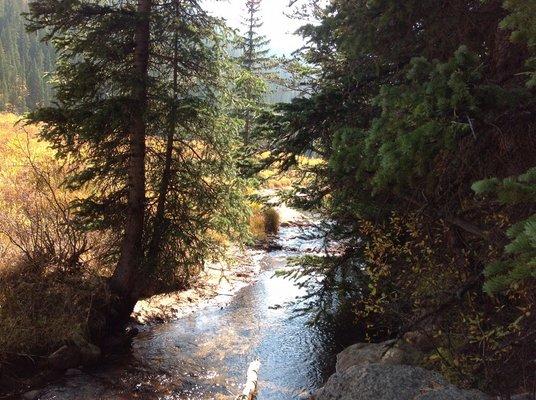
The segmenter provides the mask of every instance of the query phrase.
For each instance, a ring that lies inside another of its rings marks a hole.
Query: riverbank
[[[264,251],[234,246],[229,250],[230,254],[226,262],[208,263],[203,271],[192,281],[190,286],[187,290],[158,295],[138,302],[132,315],[132,323],[135,330],[145,331],[157,324],[164,324],[193,314],[209,307],[224,308],[242,288],[253,283],[259,276],[261,266],[260,259],[265,253]],[[79,347],[65,346],[47,358],[43,358],[38,361],[38,365],[31,365],[27,376],[10,379],[5,385],[10,387],[9,393],[0,394],[0,399],[40,399],[42,390],[38,388],[66,379],[75,381],[87,379],[94,369],[105,366],[114,360],[115,356],[101,358],[99,349],[92,345],[84,343],[94,349],[98,360],[78,365],[73,354],[78,351]],[[98,392],[90,391],[84,396],[89,399],[100,399]]]
[[[258,250],[233,246],[229,251],[232,255],[225,261],[207,263],[203,271],[191,282],[190,287],[186,290],[156,295],[148,299],[140,300],[136,305],[132,317],[133,321],[139,325],[170,322],[207,307],[215,305],[225,306],[240,289],[254,281],[260,272],[260,264],[258,260],[264,253]]]
[[[226,261],[207,263],[204,269],[191,283],[187,290],[158,295],[138,302],[132,316],[133,332],[138,331],[143,335],[159,326],[166,326],[174,321],[197,315],[205,310],[225,310],[241,290],[256,283],[263,271],[273,268],[266,264],[266,257],[270,258],[270,246],[258,245],[251,247],[230,246]],[[51,368],[46,357],[41,360],[36,375],[17,384],[13,381],[12,389],[20,393],[26,393],[32,399],[32,389],[65,379],[69,381],[87,379],[86,373],[92,374],[95,369],[107,369],[108,365],[115,364],[114,357],[109,355],[92,365],[78,364],[71,356],[79,351],[81,347],[77,346],[62,349],[57,356],[57,363],[61,368]],[[308,217],[283,205],[271,204],[280,215],[285,237],[284,241],[300,241],[295,238],[296,234],[308,221]],[[276,235],[267,240],[277,248],[281,248]],[[17,394],[9,398],[19,398]],[[93,398],[89,394],[86,398]]]

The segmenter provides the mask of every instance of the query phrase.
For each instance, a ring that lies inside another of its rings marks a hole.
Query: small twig
[[[469,125],[471,129],[472,134],[475,140],[477,139],[473,124],[471,118],[466,114],[467,119],[469,123]]]
[[[382,355],[382,358],[404,335],[416,326],[431,317],[440,313],[452,305],[460,301],[467,292],[474,287],[480,282],[480,275],[479,275],[469,280],[466,284],[456,290],[456,292],[452,294],[450,298],[432,310],[423,314],[416,319],[405,325],[401,327],[398,334],[393,342],[386,345],[386,348]]]

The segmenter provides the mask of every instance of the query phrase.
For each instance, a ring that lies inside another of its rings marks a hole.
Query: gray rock
[[[409,345],[403,342],[396,342],[392,340],[380,343],[358,343],[347,348],[337,355],[336,371],[341,372],[352,366],[370,363],[376,363],[390,365],[401,364],[416,365],[421,361],[422,354]]]
[[[39,398],[40,392],[39,390],[33,390],[23,394],[22,397],[25,400],[36,400]]]
[[[390,365],[369,363],[367,364],[355,365],[333,375],[328,381],[324,388],[320,389],[315,396],[315,400],[491,400],[481,392],[462,390],[447,382],[440,374],[417,367],[405,365]]]
[[[536,394],[525,393],[523,394],[519,394],[511,397],[511,400],[536,400]]]
[[[337,355],[336,370],[337,372],[341,372],[352,366],[367,363],[378,363],[384,350],[384,346],[379,344],[358,343],[344,349],[344,350]]]
[[[48,357],[48,363],[50,366],[52,368],[59,371],[64,371],[71,368],[75,368],[79,366],[81,362],[81,356],[80,351],[78,347],[73,345],[64,345]]]

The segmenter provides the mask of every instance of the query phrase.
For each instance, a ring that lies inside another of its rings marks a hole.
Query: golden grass
[[[0,113],[0,328],[0,364],[19,354],[42,355],[54,350],[65,341],[75,336],[87,335],[87,318],[91,303],[97,294],[103,292],[103,279],[93,275],[85,265],[84,273],[77,271],[66,273],[63,268],[61,256],[69,256],[71,249],[68,245],[87,238],[92,246],[95,242],[89,237],[69,229],[66,224],[68,204],[74,194],[60,188],[64,175],[59,163],[47,143],[38,139],[38,126],[26,126],[21,118],[12,114]]]
[[[263,170],[257,175],[262,182],[262,187],[269,189],[288,189],[298,182],[306,182],[308,178],[307,171],[320,165],[325,165],[325,160],[318,158],[314,158],[303,156],[299,156],[297,165],[292,170],[281,172],[279,168],[281,166],[277,163],[273,164],[271,168]],[[257,156],[261,160],[265,160],[270,156],[270,152],[264,152]]]
[[[38,126],[24,126],[24,122],[20,117],[13,114],[4,113],[0,113],[0,181],[5,180],[7,176],[12,175],[29,164],[27,158],[30,154],[33,159],[45,157],[53,157],[53,154],[46,143],[38,141],[37,136],[38,130]]]
[[[77,275],[67,276],[55,274],[43,274],[35,270],[32,265],[19,264],[16,269],[8,272],[0,272],[2,283],[0,287],[0,323],[2,327],[0,331],[0,364],[13,358],[14,355],[22,355],[39,356],[48,354],[58,348],[67,341],[72,340],[76,337],[88,337],[89,325],[88,317],[93,300],[104,298],[106,289],[105,281],[94,277],[90,279],[84,279]]]
[[[269,234],[277,234],[280,224],[280,217],[278,212],[273,208],[264,208],[259,204],[256,203],[251,206],[252,210],[252,214],[250,218],[250,231],[254,240],[265,240]]]

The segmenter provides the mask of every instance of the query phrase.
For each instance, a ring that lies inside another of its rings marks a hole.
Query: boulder
[[[68,369],[78,367],[81,363],[81,356],[80,351],[78,347],[73,345],[64,345],[48,357],[48,363],[51,368],[58,371],[64,371]]]
[[[27,392],[22,395],[22,399],[27,400],[34,400],[38,399],[40,395],[40,391],[38,390],[33,390]]]
[[[352,366],[331,376],[325,386],[316,393],[315,400],[491,400],[481,392],[462,390],[447,382],[440,374],[417,367],[405,365],[391,365],[372,363],[366,363]]]
[[[399,364],[418,365],[423,355],[411,346],[404,342],[392,340],[380,343],[358,343],[347,348],[337,355],[336,371],[341,372],[352,366],[370,363],[374,363],[392,365]]]

